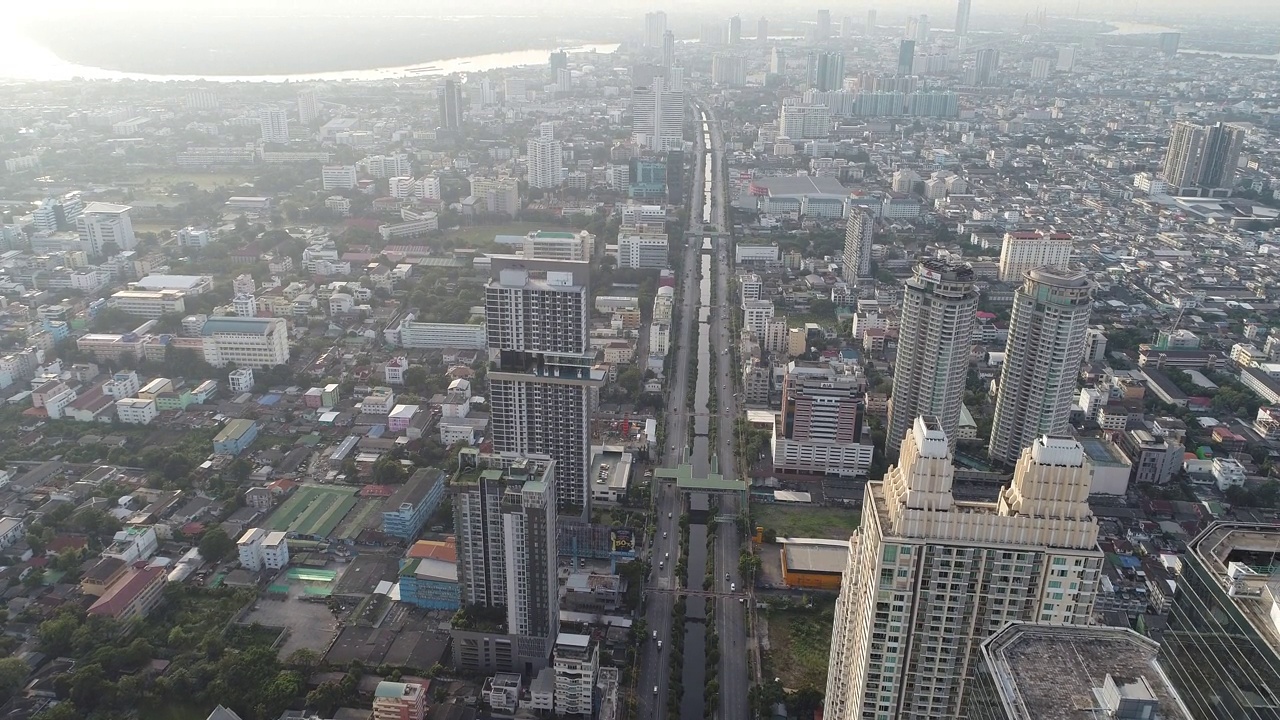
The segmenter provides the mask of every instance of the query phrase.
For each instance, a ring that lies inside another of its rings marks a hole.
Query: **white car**
[[[731,583],[731,592],[736,592],[736,583]]]

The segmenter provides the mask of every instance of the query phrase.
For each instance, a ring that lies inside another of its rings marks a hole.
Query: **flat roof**
[[[783,545],[783,557],[788,571],[829,573],[842,574],[848,562],[848,543],[843,543],[839,546],[811,544],[794,542]]]
[[[847,196],[850,192],[836,178],[825,176],[816,177],[807,176],[790,176],[770,177],[754,179],[751,184],[755,187],[768,190],[771,197],[791,195],[830,195]]]
[[[1114,444],[1099,438],[1084,437],[1077,439],[1083,448],[1091,463],[1095,465],[1130,467],[1132,463],[1125,458]]]
[[[685,491],[720,492],[746,492],[747,485],[746,481],[727,479],[717,473],[709,473],[706,478],[694,478],[692,464],[682,464],[674,468],[659,468],[654,471],[655,477],[676,480],[678,490]]]
[[[275,318],[261,318],[221,316],[219,317],[210,317],[201,328],[201,336],[208,336],[218,333],[229,333],[267,335],[274,323]]]
[[[189,289],[211,280],[208,276],[194,275],[177,275],[157,274],[155,275],[148,275],[133,283],[137,287],[144,290],[155,289]]]
[[[1158,704],[1157,716],[1165,720],[1193,720],[1156,661],[1160,645],[1127,628],[1084,626],[1041,625],[1029,623],[1011,623],[982,643],[981,654],[991,672],[1007,717],[1013,720],[1096,720],[1101,702],[1095,691],[1102,687],[1109,674],[1118,686],[1146,683]]]
[[[254,421],[247,419],[234,419],[229,422],[215,437],[213,441],[216,443],[238,438],[242,436],[254,426]]]

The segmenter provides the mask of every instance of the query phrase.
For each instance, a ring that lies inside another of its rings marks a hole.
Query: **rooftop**
[[[275,322],[275,318],[260,318],[222,316],[209,318],[201,328],[201,335],[208,336],[218,333],[226,333],[268,335]]]
[[[254,421],[247,419],[233,419],[215,436],[213,442],[217,443],[223,442],[241,437],[254,426]]]
[[[773,197],[792,195],[833,195],[844,196],[848,194],[848,190],[835,177],[821,176],[817,177],[816,176],[791,176],[760,178],[752,181],[752,187],[761,190],[767,190],[769,195]]]
[[[805,572],[832,573],[839,574],[843,572],[848,562],[849,548],[847,542],[839,545],[817,544],[806,544],[802,542],[790,542],[783,545],[783,557],[788,571]]]
[[[1010,720],[1095,720],[1100,716],[1096,711],[1102,704],[1095,692],[1110,675],[1118,685],[1147,684],[1158,705],[1158,716],[1162,720],[1193,720],[1156,662],[1159,645],[1129,629],[1079,626],[1058,626],[1012,623],[982,643],[982,654]]]

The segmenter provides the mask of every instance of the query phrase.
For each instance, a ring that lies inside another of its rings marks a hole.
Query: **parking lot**
[[[289,631],[280,649],[280,657],[285,658],[298,649],[306,648],[322,653],[329,644],[338,626],[338,621],[323,602],[306,601],[298,599],[301,593],[292,591],[287,600],[260,598],[255,607],[242,621],[247,624],[258,623],[265,626],[287,628]]]

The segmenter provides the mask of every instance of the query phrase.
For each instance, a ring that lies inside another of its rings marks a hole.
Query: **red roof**
[[[358,494],[362,497],[388,497],[394,494],[394,488],[384,485],[370,484],[362,487]]]
[[[191,522],[182,526],[180,529],[181,534],[190,537],[196,537],[202,535],[206,527],[205,523],[199,522]]]
[[[88,610],[89,614],[117,617],[123,612],[125,608],[159,577],[163,578],[166,573],[163,567],[149,567],[142,563],[137,563],[126,575],[111,585],[106,591]]]
[[[418,541],[407,550],[406,557],[412,559],[432,559],[456,563],[457,559],[456,541],[452,537],[445,541]]]
[[[57,554],[64,550],[69,549],[80,550],[86,548],[88,544],[87,537],[79,535],[58,535],[49,541],[46,547],[46,553]]]

